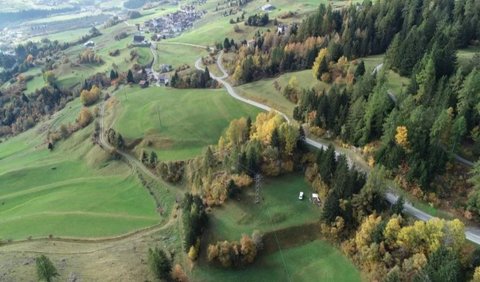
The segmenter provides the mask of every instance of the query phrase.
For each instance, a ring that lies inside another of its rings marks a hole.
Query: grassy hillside
[[[77,29],[59,32],[46,35],[36,36],[28,39],[27,41],[29,40],[33,42],[38,42],[42,40],[43,38],[47,38],[52,41],[57,40],[60,42],[70,42],[75,41],[79,39],[83,36],[87,34],[90,28],[81,28]]]
[[[197,59],[208,54],[206,50],[203,50],[199,48],[181,45],[174,45],[164,44],[161,42],[157,44],[158,63],[157,68],[162,64],[171,64],[175,68],[185,64],[189,65],[194,68],[194,64]]]
[[[145,89],[135,87],[118,91],[117,98],[120,102],[118,117],[114,127],[118,131],[126,138],[131,139],[144,138],[144,142],[137,146],[137,151],[144,147],[157,152],[160,160],[188,159],[197,155],[208,145],[217,143],[219,137],[232,119],[247,116],[255,117],[258,111],[252,107],[248,106],[233,99],[223,90],[212,90],[208,89],[202,90],[182,90],[167,88],[152,87]]]
[[[77,64],[79,55],[86,50],[82,43],[65,50],[64,54],[71,62],[62,64],[54,71],[58,78],[59,85],[63,87],[71,87],[81,82],[86,78],[100,72],[109,72],[113,67],[121,71],[125,71],[132,67],[136,63],[144,65],[149,63],[154,59],[148,47],[141,47],[129,48],[128,46],[132,41],[132,35],[136,27],[129,27],[121,23],[117,25],[106,29],[100,29],[102,35],[91,40],[95,42],[95,53],[101,57],[104,62],[103,64]],[[121,40],[115,40],[114,37],[122,32],[126,32],[129,36]],[[120,51],[120,55],[113,57],[108,54],[118,49]],[[139,55],[133,59],[130,53],[135,50]]]
[[[287,85],[290,79],[294,76],[296,77],[300,87],[306,88],[318,87],[328,89],[328,85],[322,82],[314,80],[311,69],[297,72],[287,73],[275,78],[264,79],[259,81],[247,84],[241,85],[235,88],[240,95],[268,105],[283,112],[289,116],[292,116],[294,106],[296,105],[284,97],[281,90],[279,91],[274,87],[275,80],[280,85],[282,89]]]
[[[227,270],[207,264],[204,257],[193,272],[196,281],[360,281],[359,271],[341,253],[328,243],[318,239],[312,238],[305,234],[318,234],[318,226],[309,224],[318,222],[321,209],[309,201],[311,190],[301,174],[293,174],[276,178],[263,179],[261,192],[262,200],[260,204],[255,204],[255,194],[253,188],[245,190],[238,200],[234,199],[229,200],[225,205],[214,209],[210,216],[209,232],[207,238],[208,242],[213,242],[227,240],[238,240],[242,234],[251,234],[255,229],[265,233],[276,230],[277,240],[272,243],[273,237],[265,237],[267,247],[254,265],[238,270]],[[306,194],[304,200],[300,201],[298,197],[300,190]],[[287,269],[290,280],[287,277],[285,269]],[[278,252],[278,245],[282,251]]]
[[[76,133],[67,140],[58,144],[53,152],[49,152],[44,144],[45,134],[40,134],[38,127],[0,144],[0,225],[0,239],[25,239],[30,236],[34,237],[59,236],[86,237],[100,237],[120,234],[159,223],[161,218],[155,211],[154,201],[125,164],[118,161],[108,162],[109,156],[97,146],[95,148],[90,140],[93,125]],[[78,107],[65,108],[66,113],[57,117],[62,118],[78,114]]]
[[[474,54],[479,53],[480,53],[480,47],[476,46],[477,47],[471,46],[465,49],[458,50],[457,54],[458,62],[461,65],[467,65],[470,61]]]
[[[242,32],[234,32],[234,24],[229,23],[230,19],[235,19],[241,16],[241,12],[234,15],[225,17],[223,14],[224,10],[216,12],[215,9],[217,2],[223,4],[223,1],[208,1],[206,5],[201,8],[208,11],[207,15],[196,24],[194,29],[181,35],[180,37],[171,39],[173,41],[185,42],[198,44],[211,45],[216,42],[223,42],[225,37],[233,38],[237,40],[241,40],[251,38],[257,30],[275,29],[272,23],[264,27],[253,27],[245,26],[243,22],[238,23]],[[327,3],[323,0],[301,0],[297,1],[277,0],[273,4],[278,8],[268,14],[272,20],[276,17],[290,11],[299,13],[293,18],[286,20],[286,22],[294,21],[301,21],[301,15],[314,11],[321,2]],[[254,14],[264,12],[259,8],[266,3],[263,1],[252,1],[241,9],[246,12],[246,17]]]

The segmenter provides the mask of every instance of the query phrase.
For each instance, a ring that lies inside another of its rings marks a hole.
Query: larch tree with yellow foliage
[[[323,73],[328,72],[328,64],[327,60],[328,54],[328,49],[326,48],[322,48],[319,52],[312,67],[313,75],[317,80],[321,79]]]
[[[402,148],[407,149],[409,145],[408,138],[408,130],[406,126],[397,126],[396,131],[395,139],[397,144],[402,147]]]
[[[260,113],[257,117],[253,125],[253,131],[252,129],[251,139],[260,141],[264,144],[269,144],[273,131],[280,126],[283,122],[282,116],[272,111],[268,113]]]
[[[480,267],[476,267],[474,273],[473,277],[472,282],[480,282]]]

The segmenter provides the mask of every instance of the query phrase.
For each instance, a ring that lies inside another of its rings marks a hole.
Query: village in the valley
[[[152,36],[152,40],[157,40],[170,38],[175,37],[179,35],[186,30],[193,27],[194,22],[202,18],[206,13],[206,11],[198,9],[197,6],[192,4],[193,5],[184,5],[178,10],[172,13],[170,13],[164,16],[145,21],[143,29],[148,32],[153,34]],[[201,0],[200,4],[205,2],[205,0]]]

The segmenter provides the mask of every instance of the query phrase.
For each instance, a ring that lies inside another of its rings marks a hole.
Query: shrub
[[[161,280],[164,279],[169,279],[170,277],[170,273],[172,268],[170,259],[168,258],[166,254],[163,250],[157,247],[154,249],[149,249],[149,263],[151,270],[154,274],[156,278]]]
[[[84,106],[88,106],[93,104],[98,101],[99,97],[100,97],[101,91],[95,84],[91,89],[92,90],[82,90],[81,94],[80,95],[80,99],[82,103]]]
[[[52,262],[44,255],[39,256],[41,257],[36,258],[36,263],[37,273],[39,280],[43,280],[48,282],[52,281],[52,277],[58,276],[58,273]]]
[[[77,117],[77,122],[82,128],[85,127],[90,124],[93,120],[93,116],[89,109],[85,107],[80,111],[78,118]]]

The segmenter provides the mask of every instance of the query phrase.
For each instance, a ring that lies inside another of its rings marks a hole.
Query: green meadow
[[[261,195],[262,199],[259,204],[255,204],[255,195],[253,187],[248,189],[241,194],[240,201],[236,199],[230,199],[227,203],[220,207],[213,209],[210,219],[209,241],[214,242],[220,240],[239,240],[241,234],[251,234],[255,229],[264,233],[269,231],[318,222],[320,218],[321,209],[309,201],[312,191],[305,181],[303,175],[299,174],[292,174],[280,177],[262,179]],[[298,197],[300,192],[304,192],[304,199],[299,201]]]
[[[320,240],[316,240],[297,247],[283,249],[274,253],[259,257],[255,264],[243,269],[231,270],[226,270],[219,267],[204,265],[198,268],[194,269],[193,274],[196,278],[196,281],[253,281],[257,282],[278,281],[317,281],[338,282],[336,281],[348,282],[361,281],[361,274],[349,260],[337,249],[326,242]]]
[[[300,88],[308,89],[318,87],[321,89],[328,89],[329,85],[320,81],[314,80],[311,69],[302,71],[287,73],[274,78],[269,78],[247,84],[240,85],[235,88],[239,95],[268,105],[286,114],[291,117],[295,106],[296,105],[283,96],[282,90],[288,83],[292,77],[296,78]],[[275,81],[282,88],[278,91],[275,87]]]
[[[66,140],[59,143],[52,152],[47,150],[45,141],[46,135],[37,127],[0,144],[0,236],[2,240],[46,237],[50,235],[62,237],[101,237],[117,235],[160,223],[161,217],[156,213],[154,201],[127,165],[119,161],[109,161],[110,156],[89,140],[94,126],[90,126],[76,133]],[[77,115],[79,108],[67,106],[65,116]],[[55,119],[51,121],[53,129],[60,125],[62,121],[55,124]],[[64,118],[64,114],[57,117]]]
[[[156,66],[158,69],[161,64],[169,64],[176,68],[182,65],[188,65],[193,68],[195,63],[199,58],[207,55],[208,54],[206,50],[195,47],[188,46],[182,45],[171,44],[160,42],[157,45],[158,64]]]
[[[255,117],[259,111],[230,97],[223,89],[214,90],[208,89],[197,90],[193,89],[176,89],[164,87],[153,87],[142,89],[135,87],[122,89],[118,91],[116,97],[120,102],[118,117],[113,127],[126,138],[131,140],[143,137],[143,141],[136,149],[138,153],[141,148],[156,151],[160,160],[179,160],[188,159],[200,154],[207,145],[215,144],[232,119],[248,116]]]
[[[113,69],[124,72],[131,68],[135,64],[145,65],[149,63],[153,60],[153,55],[148,47],[136,47],[130,48],[129,45],[132,41],[132,35],[135,31],[135,27],[127,26],[123,23],[104,29],[100,29],[102,35],[92,39],[95,43],[94,49],[96,54],[100,56],[104,62],[101,64],[78,64],[78,57],[85,49],[83,43],[69,48],[64,52],[69,61],[68,63],[63,63],[54,71],[58,78],[58,84],[62,87],[72,87],[77,85],[85,79],[97,73],[106,73]],[[115,40],[114,37],[122,32],[126,32],[128,36],[121,40]],[[120,53],[118,56],[110,56],[109,53],[118,49]],[[131,56],[131,51],[136,51],[137,56],[133,58]]]
[[[213,209],[210,218],[209,232],[207,237],[208,243],[226,240],[239,240],[242,234],[251,234],[255,229],[267,234],[275,229],[278,237],[276,243],[272,243],[274,248],[259,256],[254,264],[245,268],[233,270],[207,264],[204,257],[199,263],[199,267],[193,270],[193,274],[197,281],[356,281],[360,281],[360,274],[353,264],[334,247],[318,238],[302,239],[305,233],[320,232],[308,225],[319,221],[320,209],[308,200],[311,193],[311,189],[301,174],[294,174],[271,179],[269,178],[262,180],[262,186],[261,195],[263,199],[260,204],[255,204],[253,188],[243,192],[239,201],[231,198],[224,206]],[[298,200],[299,191],[305,192],[304,200]],[[282,235],[290,226],[298,229]],[[275,240],[270,236],[270,240]]]

